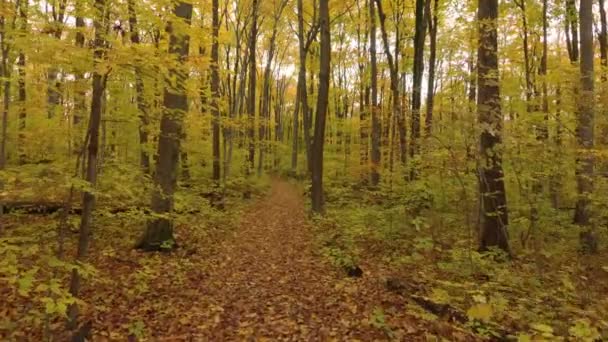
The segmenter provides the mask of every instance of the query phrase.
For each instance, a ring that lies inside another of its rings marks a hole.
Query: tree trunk
[[[86,104],[86,83],[83,68],[76,68],[74,75],[75,78],[74,83],[74,111],[73,116],[74,146],[74,154],[77,156],[83,154],[83,150],[82,141],[84,137],[83,130],[81,126],[81,122],[85,116],[87,111]],[[81,4],[76,3],[75,7],[76,17],[75,22],[77,31],[75,37],[75,42],[76,48],[80,49],[84,48],[85,40],[83,31],[85,27],[85,23],[81,13],[82,11]]]
[[[0,45],[2,55],[1,58],[1,66],[2,76],[4,80],[2,83],[3,85],[3,97],[2,120],[2,127],[0,143],[0,170],[3,170],[6,166],[7,161],[6,158],[6,149],[8,134],[8,117],[10,109],[11,99],[11,67],[10,56],[11,46],[8,41],[7,34],[6,18],[2,15],[0,18],[1,40]],[[12,29],[14,27],[15,19],[13,19]]]
[[[380,180],[380,176],[379,172],[381,159],[380,146],[381,130],[379,114],[381,114],[378,104],[378,71],[376,49],[376,17],[374,1],[370,0],[369,3],[370,30],[370,38],[371,82],[371,104],[370,109],[372,120],[372,137],[371,160],[371,185],[374,187],[378,185]]]
[[[415,19],[414,51],[413,74],[412,103],[411,141],[410,154],[413,157],[418,154],[419,150],[418,141],[420,137],[420,120],[421,98],[422,83],[424,68],[424,55],[425,33],[426,29],[424,5],[425,0],[416,0]],[[412,168],[412,178],[416,176],[416,171]]]
[[[439,0],[434,0],[434,6],[431,18],[430,12],[431,8],[430,4],[431,0],[426,0],[427,6],[427,17],[429,30],[430,46],[428,83],[427,92],[427,102],[425,122],[425,133],[428,137],[432,134],[433,118],[435,85],[437,38],[438,20]]]
[[[400,50],[400,46],[399,43],[400,39],[398,31],[397,32],[395,47],[395,58],[393,58],[393,54],[391,53],[386,25],[386,16],[383,9],[381,0],[375,0],[377,5],[380,22],[381,26],[381,30],[385,53],[388,61],[390,76],[390,86],[392,93],[392,106],[393,116],[396,120],[397,129],[399,133],[400,159],[401,164],[405,166],[407,155],[407,142],[405,121],[401,99],[398,64],[396,60]]]
[[[220,164],[221,159],[220,152],[220,117],[219,100],[220,94],[219,90],[220,86],[219,63],[219,29],[220,25],[219,10],[219,0],[213,0],[212,5],[212,24],[213,26],[212,31],[213,41],[211,51],[211,89],[212,99],[211,103],[212,119],[212,143],[213,167],[212,179],[217,187],[219,185],[221,175]]]
[[[253,172],[255,164],[255,111],[256,97],[257,75],[257,70],[256,51],[258,31],[258,0],[253,0],[252,9],[252,21],[249,40],[249,78],[248,93],[247,112],[249,117],[248,128],[249,150],[247,170],[247,175],[249,175]]]
[[[149,114],[149,107],[145,99],[143,73],[140,60],[134,61],[136,99],[140,122],[139,129],[140,157],[140,166],[143,172],[147,174],[151,173],[150,160],[147,150],[148,138],[148,133],[150,121]],[[127,4],[129,15],[130,37],[131,42],[134,46],[138,46],[140,42],[139,30],[135,8],[134,0],[128,0]]]
[[[89,184],[90,187],[95,188],[97,182],[99,143],[99,135],[102,113],[102,105],[106,87],[107,73],[101,71],[97,66],[102,63],[105,56],[105,50],[106,44],[105,37],[109,20],[105,0],[95,0],[95,9],[99,13],[94,22],[95,31],[94,46],[94,67],[92,89],[92,98],[90,114],[86,164],[85,173],[85,179]],[[91,237],[92,215],[95,206],[96,196],[94,191],[88,190],[83,193],[81,218],[76,260],[81,263],[86,261],[88,254],[88,249]],[[78,297],[80,290],[81,277],[77,269],[73,269],[70,285],[70,294],[74,297]],[[68,327],[72,329],[76,328],[79,309],[77,304],[74,303],[68,307]]]
[[[312,156],[312,189],[311,193],[312,207],[313,212],[318,213],[324,213],[323,176],[323,161],[325,130],[326,117],[329,98],[330,71],[331,55],[330,19],[329,10],[329,0],[319,0],[320,43],[320,61],[319,84],[317,99],[317,109],[315,123],[315,127]]]
[[[578,199],[576,205],[574,220],[575,224],[585,227],[591,226],[591,202],[590,197],[593,191],[593,181],[594,161],[592,153],[594,146],[594,58],[593,35],[593,14],[591,1],[581,1],[580,8],[580,21],[581,61],[580,66],[581,82],[581,89],[578,104],[578,111],[576,133],[579,151],[576,162],[577,166],[576,171]],[[591,229],[581,234],[581,241],[583,249],[588,252],[596,252],[598,246],[593,233]]]
[[[565,28],[567,43],[567,47],[571,63],[576,63],[579,58],[579,43],[578,24],[578,20],[575,0],[566,0],[566,30]]]
[[[482,128],[480,139],[481,166],[479,172],[479,180],[481,200],[481,221],[480,251],[486,251],[492,247],[497,247],[510,254],[507,229],[508,225],[508,216],[501,151],[503,118],[501,113],[499,79],[498,72],[498,49],[497,34],[498,0],[479,0],[478,7],[479,44],[478,49],[478,115],[479,123]]]
[[[155,181],[157,185],[152,196],[151,207],[154,212],[161,215],[170,215],[173,210],[174,200],[173,196],[176,189],[179,159],[181,150],[180,141],[182,137],[183,119],[188,109],[188,102],[185,84],[188,76],[187,69],[184,63],[189,51],[189,35],[175,33],[173,22],[168,22],[166,30],[170,34],[169,52],[178,59],[178,64],[169,71],[169,78],[165,82],[170,83],[171,79],[175,79],[175,84],[165,84],[163,99],[164,110],[162,114],[156,164]],[[176,247],[173,235],[173,223],[171,218],[165,216],[152,219],[148,223],[143,236],[136,248],[149,251],[166,250]],[[178,2],[173,11],[178,20],[183,20],[186,24],[190,25],[192,14],[192,3]]]
[[[600,21],[601,25],[598,40],[599,38],[600,55],[601,63],[600,61],[601,69],[601,86],[600,90],[601,102],[604,108],[602,112],[604,118],[608,118],[608,28],[605,4],[605,0],[599,0],[600,14]],[[608,145],[608,123],[604,120],[602,128],[598,135],[599,141],[602,145]],[[606,172],[606,171],[604,166],[602,172]]]

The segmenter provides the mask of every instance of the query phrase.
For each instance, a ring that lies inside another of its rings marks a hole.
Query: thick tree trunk
[[[498,0],[479,0],[478,7],[479,42],[478,51],[478,114],[479,124],[483,128],[480,138],[480,144],[481,164],[479,172],[479,181],[481,200],[481,219],[480,250],[485,251],[492,247],[497,247],[510,254],[507,229],[508,225],[508,216],[501,151],[503,118],[501,113],[499,79],[498,72],[498,49],[497,34]]]
[[[316,116],[312,158],[312,189],[311,193],[312,207],[313,212],[318,213],[324,213],[323,176],[323,161],[326,117],[329,98],[330,68],[331,58],[330,14],[329,13],[329,0],[320,0],[319,2],[320,44],[320,61],[319,84],[317,100],[317,109]]]
[[[608,80],[608,25],[606,12],[605,5],[605,0],[599,0],[600,14],[600,22],[601,24],[599,36],[600,50],[601,65],[603,68],[601,75],[602,81],[605,84]]]
[[[585,227],[590,227],[592,214],[590,197],[593,191],[593,181],[594,161],[592,153],[594,146],[594,62],[593,31],[593,14],[591,1],[581,1],[580,8],[580,19],[581,61],[580,65],[581,83],[581,89],[578,104],[578,111],[576,132],[578,148],[581,152],[577,154],[576,165],[577,190],[579,197],[576,204],[574,220],[575,224]],[[587,252],[597,252],[597,242],[591,230],[581,233],[581,241],[583,249]]]
[[[257,66],[256,51],[258,31],[258,9],[259,5],[258,0],[253,0],[252,9],[252,21],[249,40],[249,77],[247,111],[249,119],[248,125],[249,153],[247,163],[247,175],[251,174],[254,170],[255,164],[255,113],[257,78]]]
[[[188,109],[188,102],[185,84],[188,76],[186,67],[184,63],[189,51],[189,35],[175,33],[173,22],[168,22],[166,31],[170,34],[169,52],[178,59],[178,64],[170,70],[170,77],[175,80],[175,84],[165,86],[163,101],[164,108],[161,123],[158,147],[155,179],[157,186],[153,192],[151,206],[154,212],[161,215],[169,215],[173,212],[174,194],[176,189],[177,177],[181,148],[180,143],[183,127],[183,119]],[[173,234],[173,223],[171,218],[165,216],[152,219],[148,223],[144,234],[137,247],[148,251],[172,249],[175,245]],[[192,14],[192,3],[178,2],[173,11],[178,20],[183,20],[186,24],[190,25]],[[165,82],[171,82],[170,78]]]
[[[92,88],[92,92],[88,139],[87,142],[87,154],[85,170],[85,179],[93,189],[97,182],[99,143],[99,135],[102,113],[102,104],[105,93],[107,74],[94,67]],[[95,191],[84,191],[82,202],[82,209],[77,254],[76,258],[78,262],[86,262],[91,235],[92,216],[96,200]],[[95,31],[94,48],[93,54],[95,66],[99,65],[105,57],[105,35],[107,31],[108,20],[105,0],[95,0],[95,8],[99,13],[94,22]],[[70,287],[70,294],[74,297],[78,298],[81,286],[81,276],[76,268],[72,272]],[[79,309],[77,304],[71,304],[68,309],[68,327],[72,329],[76,328]]]
[[[605,5],[605,0],[599,0],[600,14],[600,30],[598,39],[599,41],[601,73],[601,79],[600,98],[603,105],[603,110],[602,112],[604,119],[603,125],[598,135],[599,142],[603,145],[608,145],[608,123],[605,121],[608,117],[608,26]],[[607,173],[606,167],[603,167],[602,173]]]

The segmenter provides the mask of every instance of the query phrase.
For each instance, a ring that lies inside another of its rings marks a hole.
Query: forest
[[[608,27],[604,0],[0,0],[0,341],[608,341]]]

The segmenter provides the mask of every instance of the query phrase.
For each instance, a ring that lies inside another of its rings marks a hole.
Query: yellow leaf
[[[493,314],[493,310],[491,304],[481,303],[475,305],[468,310],[467,314],[470,319],[476,319],[481,321],[488,322],[491,318]]]

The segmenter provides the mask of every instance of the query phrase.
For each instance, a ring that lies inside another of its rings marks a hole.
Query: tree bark
[[[257,66],[256,51],[258,31],[258,9],[259,5],[258,0],[253,0],[252,9],[252,22],[250,30],[249,45],[249,77],[248,94],[247,111],[249,118],[248,126],[249,152],[247,162],[247,175],[249,175],[253,172],[255,164],[255,118],[256,112],[255,108],[256,100],[257,74]]]
[[[212,167],[213,171],[212,176],[215,186],[219,186],[221,175],[220,163],[221,159],[220,152],[220,116],[219,101],[220,93],[219,56],[219,29],[220,25],[219,10],[219,0],[213,0],[212,5],[212,31],[213,41],[211,51],[211,89],[212,99],[211,103],[212,119],[212,147],[213,163]]]
[[[590,226],[592,217],[590,196],[593,191],[593,182],[594,160],[592,154],[594,146],[594,58],[593,35],[593,14],[591,1],[581,1],[580,8],[580,37],[581,45],[580,78],[581,89],[578,101],[578,111],[576,133],[578,147],[581,152],[577,154],[576,167],[576,172],[578,199],[576,205],[574,220],[575,224],[585,227]],[[583,247],[595,249],[591,244],[596,244],[582,239]],[[595,250],[586,250],[590,252],[595,252]],[[591,237],[595,240],[590,234],[586,236]],[[585,233],[591,234],[591,231]]]
[[[424,50],[426,27],[424,6],[425,0],[416,0],[415,19],[414,50],[413,75],[412,100],[412,114],[411,131],[410,156],[413,157],[419,153],[418,141],[420,137],[420,121],[421,99],[422,82],[424,69]],[[416,171],[412,169],[411,179],[415,177]]]
[[[318,213],[324,213],[323,176],[323,161],[326,117],[329,98],[330,68],[331,58],[330,14],[329,13],[329,0],[319,0],[320,44],[320,60],[319,85],[317,99],[315,127],[312,156],[312,189],[311,193],[312,207],[313,212]]]
[[[503,119],[500,102],[500,92],[498,71],[498,47],[497,36],[498,0],[478,0],[478,11],[479,43],[478,50],[478,119],[482,129],[480,137],[480,144],[481,164],[479,172],[479,180],[481,200],[481,219],[480,251],[486,251],[494,246],[510,254],[507,229],[508,225],[508,214],[501,153]]]
[[[380,145],[381,131],[380,120],[379,115],[381,114],[378,104],[378,71],[376,49],[376,14],[374,1],[370,0],[369,3],[370,30],[370,52],[371,68],[370,72],[371,84],[371,104],[370,109],[372,120],[372,135],[371,158],[371,185],[374,187],[378,185],[380,180],[380,176],[379,172],[381,159]]]
[[[177,63],[169,71],[169,77],[166,81],[163,97],[164,110],[162,115],[157,155],[155,181],[157,186],[152,194],[151,208],[157,215],[170,215],[173,211],[179,161],[180,157],[183,119],[188,109],[188,102],[185,84],[188,76],[187,69],[184,63],[188,55],[190,38],[188,34],[175,32],[174,24],[169,20],[166,30],[170,34],[169,52],[177,59]],[[168,250],[176,246],[173,235],[173,223],[171,218],[165,216],[151,219],[148,223],[143,236],[136,248],[147,250],[145,251]],[[183,20],[188,26],[191,22],[192,10],[192,4],[179,1],[172,11],[178,20]],[[168,84],[174,78],[176,84]]]

